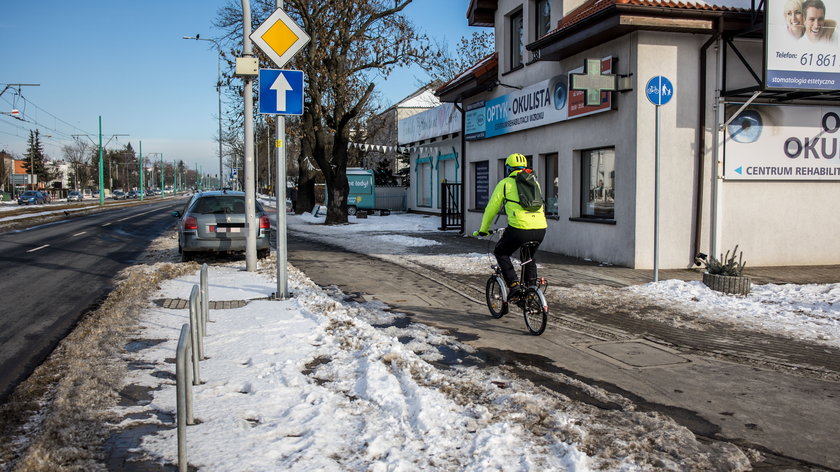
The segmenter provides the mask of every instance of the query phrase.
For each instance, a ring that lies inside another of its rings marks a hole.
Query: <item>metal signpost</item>
[[[660,180],[660,106],[667,104],[673,98],[674,92],[674,88],[670,80],[663,76],[655,76],[648,81],[645,90],[646,95],[649,101],[655,105],[655,186],[654,231],[654,263],[653,282],[659,281],[658,273],[659,267],[659,224]]]
[[[277,114],[276,139],[275,139],[277,166],[277,173],[275,186],[276,210],[277,298],[284,299],[289,297],[287,281],[286,196],[286,160],[284,143],[285,139],[285,114],[300,115],[303,111],[303,72],[290,70],[260,70],[260,113]],[[304,46],[309,42],[310,38],[282,9],[284,0],[277,0],[277,10],[251,34],[251,39],[278,67],[282,67]]]

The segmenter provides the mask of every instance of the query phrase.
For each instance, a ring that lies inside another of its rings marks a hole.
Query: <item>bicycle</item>
[[[487,279],[485,292],[487,305],[492,317],[498,319],[508,313],[510,304],[512,303],[523,309],[526,327],[532,335],[541,335],[546,327],[549,308],[544,293],[548,285],[544,277],[537,277],[535,285],[531,285],[517,295],[509,294],[507,286],[502,275],[501,269],[497,264],[491,263],[494,273]],[[531,256],[533,252],[539,245],[540,241],[528,241],[520,247],[520,284],[524,287],[526,283],[524,276],[524,265],[531,263],[535,263]],[[495,231],[502,232],[503,228]],[[492,243],[492,236],[488,244]]]

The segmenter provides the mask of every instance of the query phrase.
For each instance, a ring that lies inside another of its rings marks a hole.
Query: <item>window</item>
[[[475,204],[475,208],[480,209],[485,208],[489,199],[490,188],[489,187],[489,161],[481,161],[474,164],[474,171],[473,176],[475,184],[475,193],[474,198]]]
[[[525,53],[524,28],[522,11],[520,10],[510,16],[510,68],[513,69],[522,66]]]
[[[415,178],[412,186],[415,186],[415,200],[418,207],[432,207],[432,185],[434,184],[432,176],[432,156],[419,158],[415,162]]]
[[[558,153],[544,154],[543,161],[543,177],[542,188],[545,195],[545,211],[546,215],[558,215],[558,197],[559,193],[558,184]]]
[[[614,219],[615,175],[615,152],[614,147],[584,151],[581,154],[581,217],[586,218]]]
[[[507,155],[506,157],[498,160],[498,181],[508,176],[508,173],[506,173],[506,161]],[[531,155],[525,155],[527,163],[527,167],[533,169],[533,163]]]
[[[420,197],[418,202],[418,206],[425,207],[432,207],[432,187],[433,183],[432,174],[432,167],[431,162],[419,163],[419,175],[418,184],[420,192]]]
[[[537,0],[535,3],[535,39],[538,39],[548,33],[551,28],[550,18],[551,14],[551,7],[550,0]]]

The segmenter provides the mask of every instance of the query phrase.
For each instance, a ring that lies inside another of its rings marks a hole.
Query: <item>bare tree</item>
[[[13,163],[14,157],[4,150],[0,150],[0,189],[5,189],[6,191],[13,192],[14,188],[9,181],[14,167]]]
[[[438,53],[431,56],[426,69],[432,80],[431,84],[445,83],[479,62],[488,55],[495,51],[495,37],[493,31],[473,31],[470,37],[462,37],[459,42],[453,55],[446,44],[437,44]]]
[[[90,169],[87,161],[92,148],[91,142],[76,139],[73,144],[64,145],[62,148],[63,157],[71,165],[74,177],[73,188],[78,189],[88,184],[88,181],[91,175]]]
[[[304,113],[300,120],[302,152],[312,157],[325,177],[328,205],[326,224],[347,223],[347,197],[349,190],[346,172],[351,129],[358,128],[359,117],[370,104],[377,79],[388,76],[394,68],[427,61],[432,50],[426,37],[419,34],[402,12],[413,0],[286,0],[284,8],[311,37],[309,44],[299,52],[291,65],[303,70],[307,78]],[[241,39],[241,7],[232,1],[220,10],[218,24],[226,33],[223,39],[232,44]],[[275,1],[257,0],[251,8],[256,26],[274,10]]]

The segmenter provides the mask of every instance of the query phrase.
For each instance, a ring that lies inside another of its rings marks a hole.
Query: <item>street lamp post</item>
[[[196,34],[195,36],[183,36],[182,39],[199,40],[212,42],[218,50],[217,65],[217,84],[218,106],[218,129],[219,161],[219,175],[223,175],[223,169],[222,162],[223,158],[222,145],[222,122],[221,89],[221,60],[222,50],[220,45],[216,40],[204,38],[200,38],[200,34]]]

